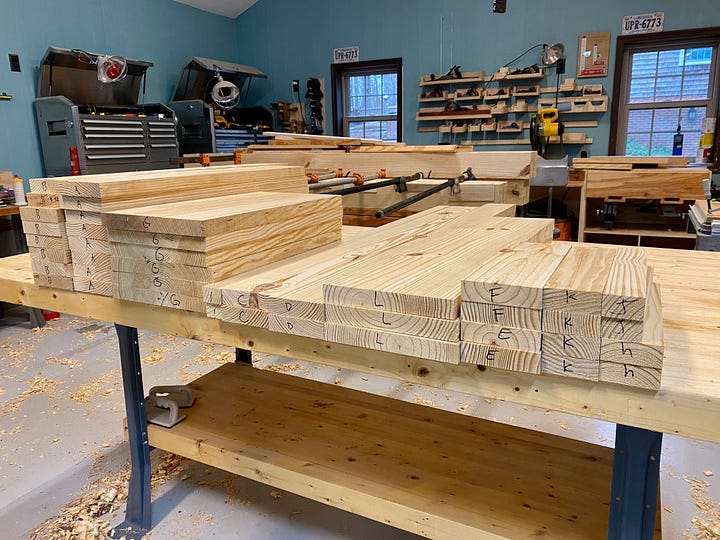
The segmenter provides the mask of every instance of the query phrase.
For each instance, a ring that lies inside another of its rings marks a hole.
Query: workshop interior
[[[317,0],[28,1],[7,8],[0,25],[0,289],[0,537],[15,539],[414,539],[535,538],[720,539],[720,274],[720,11],[715,0],[622,1],[446,0],[442,2]]]

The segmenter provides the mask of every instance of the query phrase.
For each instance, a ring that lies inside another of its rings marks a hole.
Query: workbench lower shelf
[[[149,425],[149,445],[430,538],[537,538],[587,539],[607,537],[613,449],[347,389],[237,364],[226,364],[190,384],[197,399],[192,407],[182,411],[188,418],[171,429]]]

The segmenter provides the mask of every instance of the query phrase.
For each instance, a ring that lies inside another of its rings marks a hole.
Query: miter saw
[[[559,113],[558,108],[545,108],[536,113],[531,117],[529,130],[530,132],[530,142],[532,150],[537,151],[539,156],[546,158],[550,137],[559,137],[562,144],[562,137],[564,133],[564,124],[558,121]]]

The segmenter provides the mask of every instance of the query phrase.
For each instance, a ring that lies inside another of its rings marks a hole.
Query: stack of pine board
[[[498,368],[554,375],[654,389],[659,389],[663,355],[661,305],[658,286],[652,282],[652,270],[647,266],[643,251],[635,248],[615,248],[562,244],[547,246],[517,244],[492,258],[462,281],[462,361]]]
[[[681,156],[596,156],[585,158],[577,158],[573,159],[572,168],[582,170],[588,169],[599,170],[629,170],[643,168],[663,168],[686,167],[688,164],[688,158]]]
[[[31,264],[35,283],[39,285],[69,290],[73,290],[73,267],[66,229],[65,215],[60,208],[60,197],[57,193],[48,192],[41,194],[27,193],[28,205],[20,208],[20,212],[31,260]]]
[[[256,192],[252,193],[111,211],[103,214],[103,224],[107,227],[110,241],[113,295],[122,299],[205,313],[202,287],[237,273],[253,269],[340,240],[342,232],[342,207],[340,197],[309,194]]]
[[[459,223],[457,227],[446,227],[408,243],[400,249],[353,264],[325,279],[323,289],[326,311],[325,340],[457,364],[460,360],[460,283],[463,278],[492,254],[501,250],[515,239],[546,243],[552,241],[552,221],[539,219],[491,218],[470,228]]]
[[[514,216],[514,207],[510,205],[490,204],[479,208],[437,207],[386,225],[378,229],[366,229],[362,234],[344,239],[336,245],[318,249],[254,271],[244,273],[204,288],[208,316],[232,322],[255,326],[267,327],[274,331],[307,336],[324,339],[325,306],[323,300],[322,285],[325,278],[346,265],[401,246],[416,238],[425,236],[435,230],[461,221],[469,227],[478,221],[494,216]]]
[[[66,233],[74,259],[73,278],[75,290],[108,296],[112,295],[110,252],[107,229],[102,223],[101,212],[136,206],[177,202],[207,197],[218,197],[261,190],[301,193],[307,193],[306,180],[302,168],[274,165],[258,165],[236,166],[232,165],[210,169],[177,169],[35,179],[30,181],[32,192],[44,195],[54,192],[60,194],[60,206],[64,209],[68,224]]]

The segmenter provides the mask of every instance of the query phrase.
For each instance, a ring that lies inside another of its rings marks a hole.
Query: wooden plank
[[[590,169],[599,170],[621,170],[628,171],[633,169],[633,165],[630,163],[578,163],[577,160],[573,160],[572,168],[578,170],[586,170]]]
[[[65,209],[65,216],[68,223],[74,223],[98,226],[102,226],[102,214],[98,212],[88,212],[76,210]]]
[[[461,362],[483,366],[496,368],[518,372],[531,373],[535,374],[540,373],[541,359],[541,353],[535,351],[519,350],[510,349],[491,344],[467,342],[461,342]]]
[[[602,382],[612,383],[646,389],[656,391],[660,388],[661,380],[661,370],[652,368],[634,365],[611,362],[601,362],[599,366],[599,380]]]
[[[112,296],[113,292],[113,287],[112,282],[79,277],[73,277],[73,285],[75,290],[103,296]]]
[[[542,327],[544,332],[550,332],[558,334],[564,334],[576,336],[583,336],[599,338],[601,334],[601,323],[602,319],[600,315],[580,312],[543,310],[542,315]]]
[[[218,247],[210,251],[192,251],[163,247],[156,245],[127,244],[114,241],[110,242],[112,255],[121,258],[165,261],[170,263],[206,267],[211,268],[226,261],[243,257],[256,253],[266,252],[299,242],[310,242],[319,236],[330,237],[335,241],[340,240],[341,228],[340,215],[327,220],[307,226],[300,219],[300,224],[290,223],[282,227],[283,231],[278,234],[270,234],[242,242],[229,242],[223,247]],[[252,234],[244,234],[249,238]]]
[[[111,262],[110,255],[105,253],[95,253],[91,251],[75,251],[73,259],[74,264],[91,266],[98,270],[111,270]]]
[[[146,275],[113,271],[111,281],[118,284],[121,288],[128,289],[135,287],[153,290],[154,288],[172,291],[193,297],[202,298],[203,294],[203,287],[204,283],[195,281],[168,278],[156,276],[150,280]]]
[[[186,295],[165,289],[161,288],[150,289],[144,288],[129,288],[114,282],[112,284],[112,296],[121,299],[147,304],[180,310],[184,310],[198,312],[204,315],[206,312],[206,307],[204,301],[200,298]]]
[[[553,355],[543,352],[541,362],[541,373],[548,375],[556,375],[569,378],[581,379],[590,381],[599,382],[600,361],[596,360],[592,360]]]
[[[216,235],[249,228],[296,219],[307,213],[322,213],[329,218],[337,216],[340,221],[342,214],[342,202],[339,196],[287,193],[281,195],[269,192],[257,192],[251,193],[158,205],[137,207],[103,214],[103,224],[110,229],[140,231],[203,237]]]
[[[543,343],[542,348],[543,354],[547,353],[548,355],[553,356],[599,361],[600,357],[600,338],[596,338],[574,335],[555,334],[547,332],[543,332]]]
[[[187,412],[187,419],[171,429],[149,426],[149,442],[154,446],[328,504],[425,536],[443,540],[473,538],[526,538],[541,530],[548,530],[548,535],[569,540],[596,538],[605,534],[608,511],[602,496],[610,490],[612,449],[372,395],[260,370],[251,371],[230,363],[190,385],[198,401]],[[257,396],[278,396],[257,408]],[[517,463],[512,478],[507,478],[508,463]],[[235,411],[238,417],[231,421],[227,412]],[[541,460],[532,459],[539,454],[549,455]],[[553,497],[547,497],[549,481]]]
[[[170,262],[166,258],[161,261],[140,259],[136,258],[112,257],[112,269],[125,272],[145,274],[151,277],[158,275],[180,279],[197,279],[192,276],[201,276],[204,282],[221,280],[231,276],[270,264],[316,248],[330,244],[339,240],[340,231],[324,234],[284,245],[270,250],[253,253],[216,264],[211,267],[192,266]]]
[[[102,225],[95,225],[85,222],[69,222],[66,224],[67,236],[71,236],[94,239],[108,241],[108,229]]]
[[[356,327],[365,328],[448,341],[458,341],[460,334],[460,319],[451,320],[425,317],[394,312],[330,304],[325,304],[325,314],[327,322]]]
[[[29,206],[34,207],[59,208],[61,203],[60,196],[55,193],[34,193],[30,192],[25,194]]]
[[[274,313],[270,313],[268,317],[268,328],[270,331],[299,336],[303,336],[315,339],[324,339],[325,331],[323,323],[315,320],[300,318]]]
[[[630,198],[651,199],[670,197],[676,197],[683,200],[694,200],[703,198],[702,181],[710,177],[710,172],[703,168],[670,168],[666,169],[636,169],[628,171],[587,170],[586,197],[591,198],[614,196]]]
[[[642,337],[644,325],[642,321],[634,321],[601,317],[600,336],[606,338],[617,340],[638,341]]]
[[[32,257],[37,260],[54,262],[66,264],[72,262],[71,251],[68,249],[48,249],[29,246],[28,250]]]
[[[61,237],[66,236],[66,223],[48,223],[36,221],[23,221],[22,225],[23,229],[26,234],[36,234],[46,236]]]
[[[520,328],[467,321],[461,321],[461,341],[486,344],[511,349],[535,352],[540,352],[542,345],[542,333],[535,331]]]
[[[684,167],[688,165],[688,158],[683,156],[595,156],[586,158],[573,158],[573,166],[576,164],[619,164],[642,165],[656,165],[668,167]]]
[[[59,263],[46,260],[40,260],[35,258],[31,258],[31,266],[33,273],[58,276],[63,277],[73,277],[73,263]]]
[[[312,142],[329,143],[349,143],[360,142],[364,144],[395,147],[404,144],[385,141],[381,139],[348,137],[323,135],[304,134],[267,131],[262,134],[272,136],[276,139],[308,141]]]
[[[23,206],[19,208],[22,221],[50,223],[60,223],[65,222],[65,218],[63,210],[58,208],[32,207],[30,206]]]
[[[462,280],[462,298],[467,301],[534,309],[538,310],[543,308],[543,291],[548,279],[562,261],[571,246],[559,244],[542,244],[518,243],[483,261],[476,270]]]
[[[81,264],[77,262],[73,262],[73,275],[77,277],[95,280],[105,282],[112,282],[112,271],[109,262],[105,265],[101,264]]]
[[[33,278],[35,283],[40,286],[67,290],[71,291],[74,290],[73,281],[71,277],[35,272],[37,273],[33,273]]]
[[[261,328],[268,328],[269,317],[267,312],[251,308],[231,306],[207,306],[207,316],[213,318],[220,319],[232,323]]]
[[[111,254],[111,246],[110,242],[103,240],[99,240],[88,238],[70,236],[68,239],[68,243],[71,251],[78,253],[81,260],[91,254],[97,255],[102,254],[108,255]]]
[[[525,329],[539,332],[542,331],[542,310],[536,310],[528,308],[522,308],[473,302],[462,301],[461,306],[461,321],[470,321]]]
[[[579,313],[586,313],[600,315],[602,306],[602,298],[604,287],[609,275],[615,255],[615,249],[595,246],[572,245],[570,249],[548,280],[543,291],[543,309]]]
[[[26,242],[28,246],[38,247],[41,248],[58,250],[63,249],[68,249],[68,242],[67,238],[63,238],[50,236],[46,236],[35,234],[25,234]]]
[[[414,357],[427,359],[454,364],[458,364],[460,360],[460,342],[453,343],[446,341],[436,340],[371,329],[365,329],[331,323],[324,323],[325,331],[324,340],[332,342],[359,346],[364,348],[395,353]]]
[[[131,206],[142,200],[152,204],[196,199],[198,186],[214,196],[253,192],[257,190],[307,193],[307,183],[303,172],[300,168],[281,165],[227,165],[222,167],[204,168],[168,169],[79,176],[58,177],[43,179],[31,179],[30,183],[32,192],[53,192],[68,196],[95,199],[107,204],[120,203]]]
[[[432,170],[432,177],[437,178],[455,177],[470,167],[476,175],[494,179],[522,178],[526,180],[534,176],[537,153],[528,151],[432,153],[394,152],[386,151],[374,152],[370,151],[359,153],[327,150],[325,151],[283,151],[248,153],[242,154],[244,163],[283,163],[302,166],[310,170],[333,171],[340,168],[366,175],[376,173],[384,167],[389,177],[409,175],[419,172],[426,173]]]
[[[408,243],[402,250],[396,250],[348,265],[323,281],[324,302],[393,311],[431,317],[454,319],[458,317],[460,298],[460,280],[487,259],[488,254],[502,249],[514,240],[541,241],[550,241],[551,235],[548,221],[508,218],[501,218],[485,225],[484,230],[464,233],[452,231],[443,234],[437,232]]]
[[[457,145],[420,145],[392,146],[362,146],[350,148],[349,151],[353,153],[399,152],[420,153],[451,153],[471,151],[471,149]]]
[[[644,252],[638,248],[627,247],[617,249],[608,277],[603,290],[602,307],[602,313],[604,317],[634,320],[642,320],[644,315],[646,299],[648,291],[648,283],[652,283],[652,269],[648,267]]]

